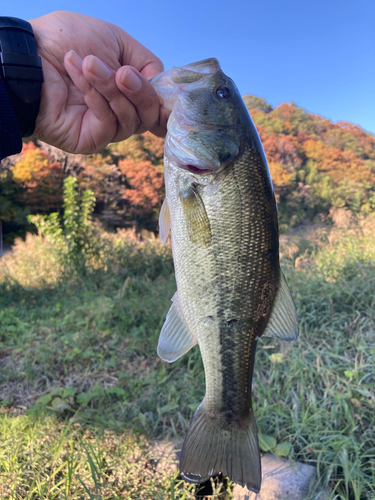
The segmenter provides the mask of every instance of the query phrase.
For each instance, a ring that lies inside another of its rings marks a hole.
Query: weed
[[[157,339],[175,288],[170,250],[152,239],[141,242],[128,232],[100,235],[107,251],[96,257],[96,264],[68,275],[50,252],[50,243],[39,236],[30,236],[0,260],[0,361],[2,368],[0,383],[0,429],[2,440],[0,451],[0,497],[12,499],[90,499],[137,499],[194,498],[199,492],[178,478],[172,465],[155,459],[152,443],[163,438],[181,439],[196,408],[204,396],[204,375],[199,349],[195,348],[173,364],[162,363],[156,356]],[[349,226],[315,229],[283,238],[282,263],[297,304],[300,321],[300,338],[289,345],[264,338],[259,342],[254,375],[254,403],[262,448],[317,466],[320,479],[331,486],[338,500],[368,500],[375,497],[375,469],[375,315],[374,311],[375,267],[375,242],[373,220],[369,218]],[[231,498],[230,487],[215,484],[216,498]]]

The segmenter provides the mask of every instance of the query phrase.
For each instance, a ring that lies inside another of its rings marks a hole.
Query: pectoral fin
[[[160,239],[163,245],[165,244],[171,229],[171,219],[169,207],[166,197],[163,202],[159,217],[159,233]]]
[[[205,248],[211,244],[212,236],[210,224],[206,210],[202,198],[193,183],[187,190],[182,190],[180,193],[180,197],[184,215],[187,226],[188,235],[191,242],[198,247]]]
[[[284,276],[280,270],[280,281],[278,290],[274,302],[269,321],[263,335],[269,337],[275,337],[285,341],[294,341],[298,336],[299,330],[296,309],[294,302]]]
[[[173,303],[168,313],[160,335],[157,352],[161,359],[170,363],[175,361],[197,344],[196,338],[191,334],[185,321],[179,303],[178,293],[176,292],[172,299]]]

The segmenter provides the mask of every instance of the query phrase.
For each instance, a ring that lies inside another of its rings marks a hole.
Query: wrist
[[[37,116],[39,111],[41,88],[43,80],[43,74],[41,60],[38,55],[32,27],[27,21],[9,17],[0,17],[0,77],[6,87],[19,127],[20,133],[23,137],[27,137],[33,133]]]

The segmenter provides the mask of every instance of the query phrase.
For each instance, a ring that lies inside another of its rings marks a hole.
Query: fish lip
[[[201,168],[191,164],[185,165],[187,164],[182,164],[178,163],[177,166],[183,170],[187,171],[193,174],[202,176],[204,175],[211,174],[215,173],[213,169],[209,169]]]

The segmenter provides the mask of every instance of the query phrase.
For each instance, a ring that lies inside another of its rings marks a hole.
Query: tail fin
[[[232,481],[246,487],[257,494],[260,490],[261,478],[261,465],[256,423],[252,411],[249,416],[248,425],[243,429],[235,425],[225,428],[221,427],[218,421],[211,418],[206,413],[203,401],[194,416],[184,441],[181,454],[180,469],[182,477],[191,483],[201,483],[220,472],[228,476]]]

